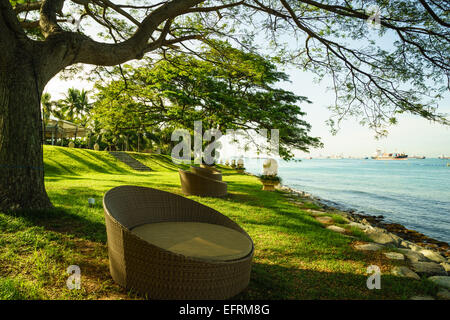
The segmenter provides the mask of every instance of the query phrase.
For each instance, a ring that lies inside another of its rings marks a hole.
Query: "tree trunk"
[[[44,86],[34,66],[32,56],[28,51],[17,46],[13,56],[4,63],[0,64],[0,210],[21,209],[42,209],[52,207],[44,186],[44,173],[42,139],[42,126],[40,106],[40,99]]]

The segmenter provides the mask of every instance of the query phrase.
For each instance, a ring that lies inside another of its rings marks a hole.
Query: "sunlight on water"
[[[416,230],[436,239],[450,243],[450,168],[447,164],[448,160],[434,159],[410,159],[403,161],[386,161],[342,159],[338,160],[320,159],[312,159],[299,162],[290,162],[280,161],[279,166],[279,174],[283,180],[283,184],[312,194],[319,197],[333,202],[344,208],[353,209],[373,215],[384,215],[386,221],[400,223],[411,229]],[[263,159],[245,159],[245,166],[248,172],[256,174],[261,174]]]

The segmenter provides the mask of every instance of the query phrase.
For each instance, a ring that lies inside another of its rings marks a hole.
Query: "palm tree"
[[[43,131],[43,138],[45,142],[46,128],[51,115],[53,114],[53,107],[55,106],[55,102],[51,101],[51,97],[50,93],[44,93],[41,98],[42,117]]]
[[[89,119],[88,117],[91,110],[93,106],[89,103],[88,96],[88,92],[83,89],[81,91],[77,89],[73,88],[69,88],[65,98],[59,101],[60,110],[65,120],[73,122],[85,127]]]

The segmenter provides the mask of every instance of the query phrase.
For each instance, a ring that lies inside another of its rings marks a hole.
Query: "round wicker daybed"
[[[215,164],[211,165],[205,164],[206,163],[201,163],[200,166],[202,168],[208,169],[213,171],[217,171],[220,172],[220,170],[216,168]]]
[[[225,182],[192,172],[186,171],[179,169],[179,173],[181,185],[182,193],[186,195],[191,195],[211,197],[221,197],[227,195],[227,185]]]
[[[211,170],[213,169],[199,167],[191,166],[190,168],[193,173],[207,177],[218,181],[222,181],[222,174],[220,171],[216,170]]]
[[[133,186],[121,186],[109,190],[105,195],[103,201],[107,233],[110,270],[112,277],[119,285],[136,291],[152,299],[226,299],[234,296],[246,288],[249,282],[254,246],[251,238],[240,226],[214,209],[178,195],[156,189]]]

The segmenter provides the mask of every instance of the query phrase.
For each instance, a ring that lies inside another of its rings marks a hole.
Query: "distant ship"
[[[442,155],[437,158],[439,159],[450,159],[450,157],[447,157],[443,155]]]
[[[423,156],[412,156],[408,158],[419,159],[424,159],[427,157]]]
[[[375,156],[372,156],[372,159],[377,160],[407,160],[409,156],[403,153],[381,153],[381,149],[377,149],[377,152]]]

